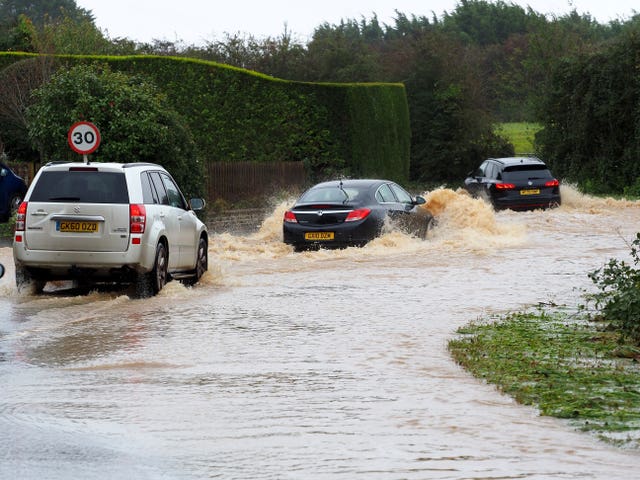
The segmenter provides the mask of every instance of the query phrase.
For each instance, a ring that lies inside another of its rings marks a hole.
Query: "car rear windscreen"
[[[551,173],[545,165],[519,165],[505,168],[502,174],[502,181],[523,181],[537,179],[549,179],[553,178]]]
[[[41,174],[30,197],[30,201],[39,202],[68,202],[125,204],[129,203],[126,181],[124,173],[114,172],[86,171],[48,171]]]
[[[308,191],[300,198],[299,203],[314,203],[319,202],[344,203],[352,201],[358,197],[360,190],[356,187],[326,187],[322,188],[315,188]]]

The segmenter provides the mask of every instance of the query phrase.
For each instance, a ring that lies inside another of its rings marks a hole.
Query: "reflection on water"
[[[0,260],[10,268],[0,285],[0,442],[0,478],[47,479],[89,478],[96,479],[304,478],[447,479],[512,478],[547,479],[574,478],[639,478],[640,457],[637,452],[616,450],[553,419],[543,417],[466,374],[447,356],[446,343],[458,326],[482,316],[544,301],[575,302],[581,288],[590,288],[586,274],[613,256],[624,257],[640,216],[638,203],[593,199],[564,186],[562,208],[543,212],[495,212],[462,192],[443,189],[426,193],[427,206],[439,219],[426,242],[392,230],[363,248],[297,253],[281,242],[281,216],[287,205],[279,205],[254,235],[213,235],[210,244],[210,270],[193,289],[172,281],[156,298],[133,300],[126,293],[104,291],[81,295],[63,289],[37,297],[17,294],[11,280],[13,275],[10,249],[0,248]]]

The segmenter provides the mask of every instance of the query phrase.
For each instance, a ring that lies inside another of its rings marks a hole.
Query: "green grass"
[[[459,330],[459,336],[449,343],[449,349],[455,360],[474,375],[496,386],[523,404],[536,406],[541,414],[566,419],[579,429],[593,433],[603,440],[620,446],[640,448],[640,349],[630,345],[622,345],[617,333],[603,330],[600,324],[558,310],[551,312],[521,313],[511,314],[491,324],[472,324]]]
[[[514,145],[515,153],[518,154],[534,153],[534,135],[542,128],[541,124],[524,122],[509,122],[496,125],[495,130],[497,134],[506,138]]]

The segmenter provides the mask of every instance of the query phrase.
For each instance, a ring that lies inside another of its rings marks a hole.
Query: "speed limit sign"
[[[71,148],[77,153],[87,155],[94,152],[98,148],[101,139],[100,134],[96,126],[90,122],[83,121],[75,123],[69,130],[68,135],[68,142]]]

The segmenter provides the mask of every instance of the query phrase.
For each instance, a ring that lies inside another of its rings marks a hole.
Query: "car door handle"
[[[37,210],[39,211],[31,212],[32,217],[33,216],[47,216],[48,214],[49,213],[41,210]]]

